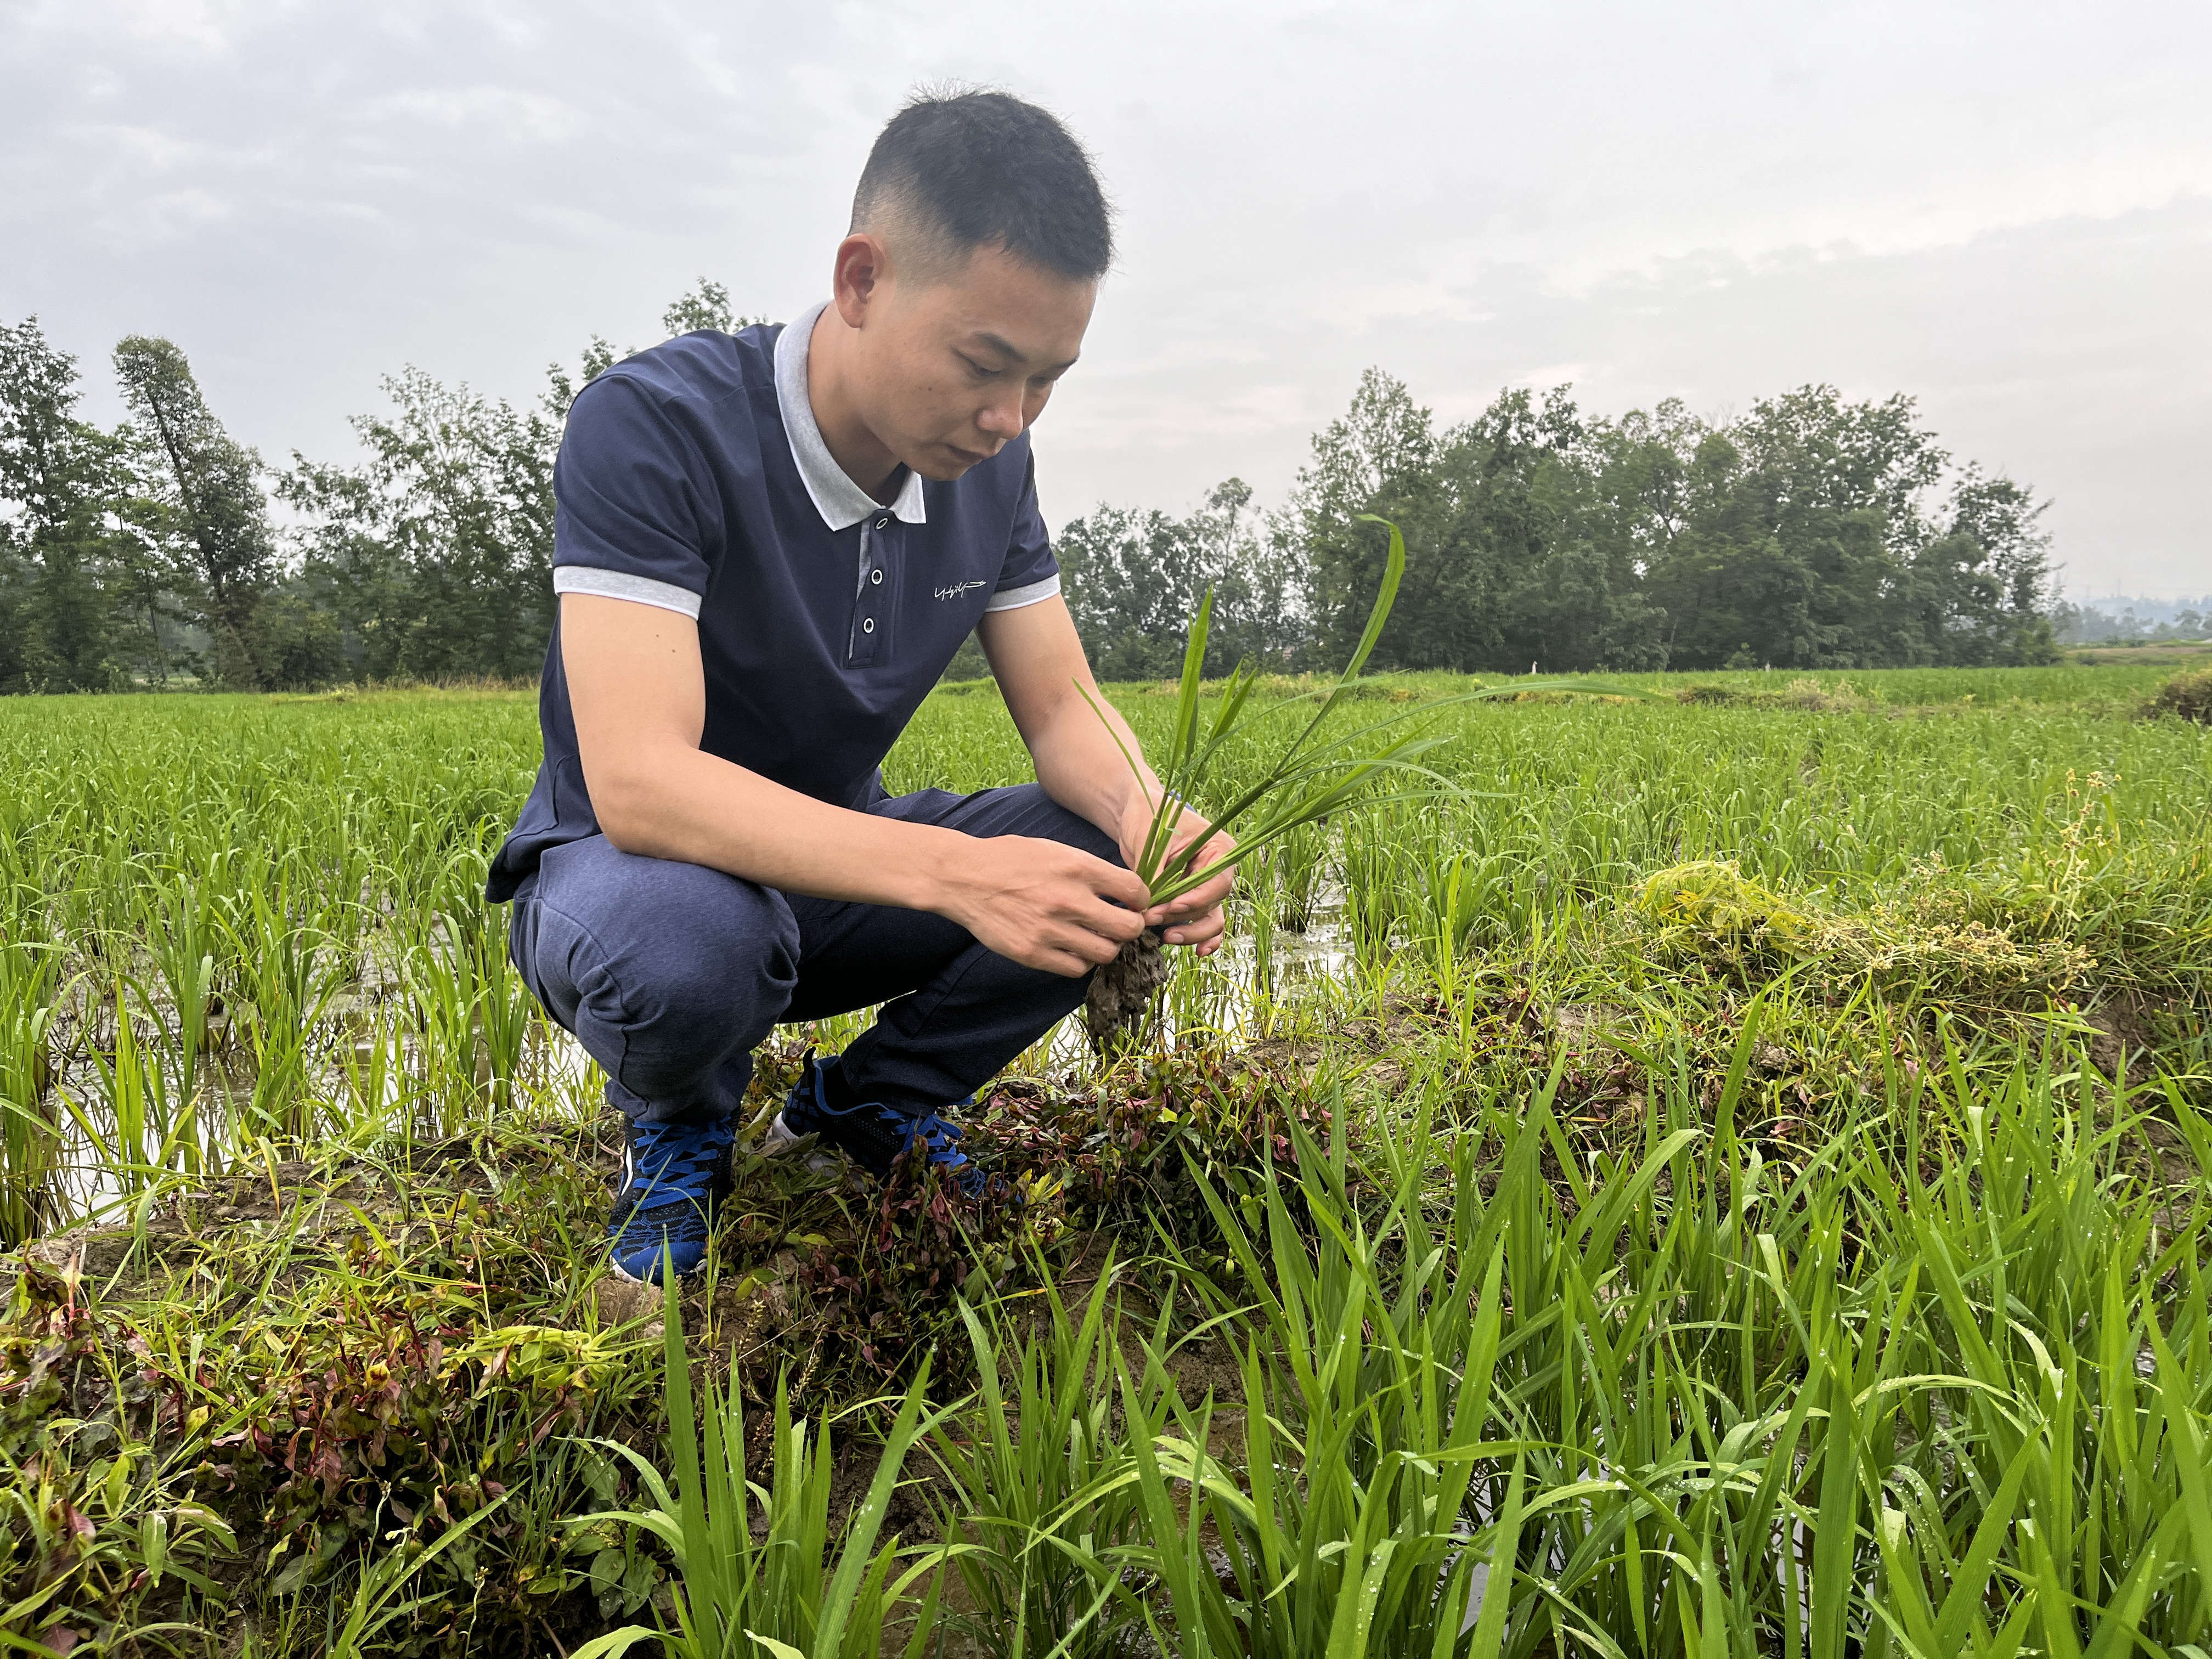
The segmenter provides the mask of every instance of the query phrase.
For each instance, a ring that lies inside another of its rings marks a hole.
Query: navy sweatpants
[[[778,1023],[811,1020],[883,1002],[878,1021],[845,1051],[842,1066],[859,1099],[935,1109],[969,1095],[1081,1003],[1089,981],[1024,967],[989,951],[957,924],[931,913],[785,894],[705,866],[624,854],[599,835],[551,848],[514,897],[509,951],[526,982],[553,1019],[575,1035],[607,1074],[609,1102],[641,1121],[666,1121],[730,1115],[741,1105],[756,1048]],[[988,837],[1012,835],[1055,840],[1120,864],[1113,840],[1030,784],[962,796],[933,789],[881,801],[872,813]]]

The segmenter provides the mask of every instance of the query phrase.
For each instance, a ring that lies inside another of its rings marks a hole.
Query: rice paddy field
[[[1222,956],[1179,965],[1141,1042],[1100,1059],[1071,1024],[987,1091],[971,1133],[1012,1185],[973,1205],[902,1175],[881,1187],[759,1154],[760,1131],[809,1042],[837,1047],[861,1017],[784,1032],[763,1059],[712,1274],[674,1299],[608,1279],[599,1252],[617,1143],[590,1061],[538,1015],[508,964],[482,875],[538,760],[534,696],[499,691],[0,700],[0,1647],[32,1653],[1082,1656],[2053,1656],[2212,1655],[2212,726],[2138,712],[2167,666],[2104,664],[2039,670],[1639,678],[1657,699],[1456,702],[1450,676],[1373,678],[1337,719],[1396,715],[1454,740],[1425,757],[1438,781],[1300,832],[1245,872]],[[1021,781],[1027,761],[987,683],[935,693],[885,769],[893,789]],[[1148,741],[1163,735],[1173,687],[1111,689]],[[1252,752],[1309,707],[1288,681]]]

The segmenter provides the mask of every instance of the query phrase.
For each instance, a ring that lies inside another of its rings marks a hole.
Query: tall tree
[[[1164,678],[1181,661],[1186,623],[1205,582],[1202,544],[1190,526],[1157,509],[1127,508],[1101,504],[1093,513],[1068,522],[1055,542],[1055,556],[1062,568],[1063,592],[1096,672],[1101,678],[1126,680]]]
[[[555,507],[550,482],[568,410],[578,391],[624,355],[594,336],[577,367],[551,364],[539,401],[519,407],[410,368],[382,382],[389,410],[353,420],[368,458],[352,465],[322,465],[296,454],[277,491],[301,515],[294,533],[305,580],[342,628],[346,658],[358,671],[376,678],[530,677],[539,670],[555,611],[550,578]],[[662,325],[671,336],[706,329],[727,332],[759,319],[735,316],[727,288],[705,277],[665,310]]]
[[[1504,391],[1474,421],[1441,434],[1400,381],[1370,370],[1345,416],[1321,432],[1291,505],[1308,556],[1314,635],[1340,650],[1364,616],[1377,554],[1358,515],[1372,512],[1400,521],[1416,551],[1375,662],[1402,667],[1561,670],[1739,666],[1850,667],[1926,662],[2037,661],[2051,651],[2038,617],[2048,600],[2048,552],[2027,491],[1966,468],[1940,510],[1931,503],[1950,463],[1908,397],[1851,403],[1830,386],[1811,386],[1766,400],[1725,427],[1700,422],[1675,400],[1613,422],[1583,418],[1564,389]]]
[[[1943,661],[2010,665],[2047,663],[2058,659],[2050,614],[2053,603],[2049,532],[2039,523],[2048,506],[2008,477],[1987,475],[1978,465],[1969,463],[1954,485],[1944,514],[1945,533],[1925,547],[1913,562],[1923,591],[1933,588],[1937,601],[1930,627],[1942,632]]]
[[[1209,647],[1209,661],[1222,664],[1221,672],[1246,659],[1276,671],[1295,666],[1306,642],[1306,560],[1288,522],[1280,515],[1263,516],[1253,507],[1255,491],[1248,483],[1233,476],[1209,491],[1201,507],[1188,522],[1200,546],[1200,564],[1216,596]]]
[[[1303,565],[1295,540],[1251,511],[1252,488],[1232,477],[1211,489],[1200,510],[1180,520],[1158,511],[1105,506],[1066,525],[1054,545],[1063,574],[1063,590],[1095,672],[1105,679],[1156,679],[1179,671],[1188,623],[1200,597],[1210,589],[1213,599],[1206,672],[1223,674],[1245,659],[1279,670],[1290,666],[1302,636]]]
[[[672,337],[704,329],[728,334],[760,319],[738,319],[734,313],[728,289],[723,284],[702,276],[693,289],[678,298],[663,312],[662,325],[666,336]]]
[[[1662,660],[1661,619],[1640,593],[1644,547],[1597,485],[1607,428],[1585,423],[1565,389],[1504,391],[1471,422],[1441,434],[1399,381],[1370,370],[1345,417],[1320,433],[1292,502],[1310,559],[1310,604],[1325,656],[1349,647],[1380,578],[1381,539],[1358,515],[1372,513],[1397,521],[1421,556],[1408,563],[1392,620],[1373,658],[1378,665],[1466,670],[1645,668]]]
[[[550,409],[517,409],[410,368],[384,381],[392,411],[353,422],[369,459],[351,467],[319,465],[299,457],[278,484],[280,495],[301,512],[306,572],[327,592],[346,629],[347,644],[362,671],[375,678],[526,677],[538,670],[551,624],[552,468],[560,441],[560,419]]]
[[[164,491],[176,526],[197,564],[200,622],[211,638],[211,678],[223,685],[250,686],[283,683],[288,673],[257,635],[256,615],[281,574],[255,453],[232,439],[206,404],[184,352],[171,341],[155,337],[129,336],[118,343],[112,358],[126,404],[137,420],[141,436],[167,468]]]
[[[107,689],[127,684],[136,671],[159,680],[167,670],[170,644],[161,638],[161,620],[173,610],[173,575],[144,534],[146,515],[133,478],[128,445],[76,416],[80,374],[74,357],[51,346],[34,317],[16,326],[0,325],[0,688]]]
[[[1848,667],[1929,660],[1933,651],[1915,615],[1911,562],[1929,533],[1922,503],[1925,492],[1942,474],[1948,458],[1918,422],[1913,400],[1900,395],[1879,403],[1847,404],[1833,387],[1812,386],[1757,404],[1745,418],[1701,441],[1688,472],[1692,504],[1686,523],[1649,568],[1649,595],[1668,615],[1670,667],[1754,666]]]
[[[691,289],[665,307],[661,319],[665,338],[704,330],[730,334],[747,326],[769,320],[766,317],[736,315],[727,286],[702,276]],[[557,360],[547,367],[547,389],[542,402],[556,422],[562,421],[578,392],[607,368],[641,349],[617,349],[610,341],[595,334],[587,342],[576,373]]]
[[[1606,423],[1585,422],[1563,386],[1537,398],[1526,389],[1508,390],[1455,436],[1450,453],[1464,470],[1462,538],[1483,549],[1494,574],[1496,639],[1475,667],[1565,671],[1650,669],[1663,661],[1660,617],[1640,592],[1641,539],[1621,532],[1618,512],[1607,499],[1603,474],[1617,443]]]
[[[74,359],[52,349],[33,316],[17,327],[0,326],[0,684],[76,688],[107,684],[114,673],[109,653],[109,620],[96,575],[100,449],[97,436],[75,418],[78,373]]]
[[[1496,645],[1495,574],[1484,549],[1466,540],[1455,483],[1439,465],[1445,447],[1429,410],[1415,403],[1403,382],[1372,368],[1364,374],[1346,414],[1314,435],[1310,462],[1300,471],[1288,508],[1308,561],[1307,599],[1319,660],[1342,660],[1355,643],[1381,579],[1389,544],[1379,529],[1358,520],[1370,512],[1394,520],[1423,556],[1407,565],[1392,621],[1372,659],[1376,667],[1468,666]]]

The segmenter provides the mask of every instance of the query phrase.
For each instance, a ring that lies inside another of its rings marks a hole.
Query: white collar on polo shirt
[[[775,373],[778,402],[795,465],[812,501],[828,527],[839,532],[886,509],[904,523],[926,523],[922,480],[908,469],[897,497],[885,507],[851,479],[828,450],[812,410],[808,389],[808,363],[811,334],[827,303],[823,302],[786,326],[775,344]]]

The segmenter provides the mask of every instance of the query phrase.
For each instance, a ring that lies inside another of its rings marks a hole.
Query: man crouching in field
[[[491,869],[490,897],[514,902],[510,949],[533,994],[605,1069],[608,1098],[627,1118],[626,1159],[610,1224],[613,1267],[631,1278],[655,1276],[665,1246],[678,1274],[702,1263],[756,1048],[776,1024],[886,1005],[844,1054],[812,1060],[769,1131],[774,1145],[812,1134],[879,1176],[911,1146],[968,1191],[981,1186],[955,1115],[981,1085],[1082,1001],[1091,974],[1148,924],[1204,954],[1218,949],[1230,874],[1152,911],[1133,864],[1159,795],[1084,696],[1093,686],[1036,504],[1028,429],[1077,356],[1111,251],[1109,210],[1084,150],[1049,113],[1001,94],[917,100],[886,125],[865,166],[828,303],[786,325],[691,333],[626,360],[593,380],[571,408],[556,474],[557,619],[540,692],[544,757],[533,791]],[[935,789],[887,799],[878,766],[969,632],[976,629],[1038,781],[962,797]]]

